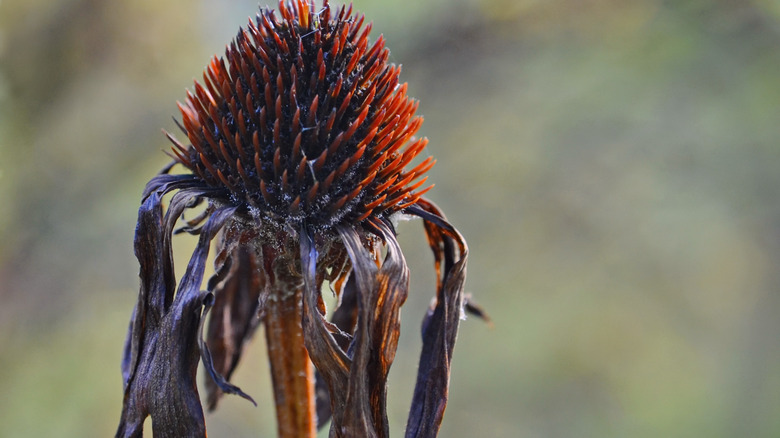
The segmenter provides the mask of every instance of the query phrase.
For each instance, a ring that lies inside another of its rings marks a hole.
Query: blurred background
[[[375,22],[373,38],[383,32],[426,121],[422,129],[439,164],[430,173],[436,187],[430,194],[467,238],[472,248],[467,287],[494,318],[493,330],[473,317],[462,324],[454,359],[450,400],[441,437],[780,437],[780,3],[773,0],[662,1],[658,0],[355,0],[355,7]],[[0,0],[0,420],[2,437],[111,437],[119,420],[122,392],[119,368],[122,344],[138,284],[132,240],[141,189],[168,160],[163,153],[169,146],[159,129],[176,129],[170,117],[213,53],[219,53],[257,8],[256,0],[200,1]],[[390,377],[391,435],[402,436],[420,347],[419,324],[434,290],[432,261],[418,221],[401,225],[401,241],[412,272],[413,291],[405,307],[400,349]],[[275,428],[262,335],[255,340],[233,380],[259,401],[259,407],[229,396],[207,420],[211,437],[273,436]],[[184,266],[193,241],[178,240],[178,267]]]

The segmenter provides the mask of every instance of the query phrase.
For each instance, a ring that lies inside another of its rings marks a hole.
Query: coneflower
[[[395,236],[394,220],[402,214],[422,217],[437,271],[437,295],[422,325],[423,348],[406,433],[407,438],[436,436],[447,400],[451,355],[465,302],[463,294],[467,253],[466,242],[432,202],[423,199],[426,172],[435,164],[431,156],[412,165],[428,140],[414,137],[423,121],[399,80],[400,68],[390,64],[382,36],[370,43],[371,24],[352,14],[351,6],[332,11],[327,2],[317,11],[313,2],[279,2],[278,13],[264,8],[226,49],[225,58],[214,57],[180,109],[186,144],[169,134],[174,161],[147,184],[139,212],[135,243],[141,279],[139,298],[132,317],[123,362],[124,404],[117,437],[141,437],[144,418],[151,416],[154,435],[165,437],[206,436],[206,430],[195,377],[200,360],[207,372],[207,404],[213,410],[223,392],[251,398],[228,381],[240,359],[244,345],[259,325],[264,324],[275,396],[279,437],[310,437],[330,419],[332,437],[389,437],[386,413],[386,379],[395,354],[400,328],[399,312],[408,292],[408,269]],[[200,236],[184,276],[176,286],[170,237],[180,231]],[[218,236],[215,274],[201,291],[211,241]],[[339,299],[329,322],[321,293],[326,282]],[[200,207],[202,212],[175,230],[185,210]],[[177,163],[184,166],[186,174],[168,174]],[[169,205],[163,208],[163,197],[171,192]]]

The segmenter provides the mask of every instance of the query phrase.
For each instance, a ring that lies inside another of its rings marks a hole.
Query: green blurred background
[[[439,158],[430,178],[438,185],[430,194],[467,238],[472,249],[467,287],[495,319],[493,329],[472,318],[463,323],[454,357],[451,396],[441,437],[780,437],[780,44],[780,3],[770,0],[659,1],[579,0],[357,0],[354,6],[375,22],[373,37],[383,32],[426,121],[421,132],[430,138],[429,153]],[[167,161],[161,128],[175,130],[171,115],[212,54],[219,52],[256,9],[256,0],[216,1],[0,0],[0,425],[1,437],[103,437],[113,435],[121,407],[120,351],[138,286],[132,239],[140,193],[146,181]],[[433,292],[432,262],[419,222],[400,226],[401,241],[412,271],[413,291],[405,308],[401,346],[390,377],[391,434],[402,435],[419,351],[419,323]],[[261,403],[259,409],[233,396],[206,419],[213,437],[271,436],[275,428],[262,335],[254,341],[234,380]],[[178,247],[181,267],[193,243],[183,238]]]

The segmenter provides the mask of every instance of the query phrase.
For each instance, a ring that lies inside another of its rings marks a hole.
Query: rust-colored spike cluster
[[[342,7],[333,15],[326,0],[321,10],[315,12],[314,1],[295,0],[289,3],[279,2],[280,19],[272,10],[263,9],[227,48],[225,59],[214,57],[204,72],[202,85],[196,81],[184,104],[179,104],[184,128],[191,144],[188,148],[171,136],[175,158],[209,184],[227,189],[235,200],[243,201],[267,217],[296,222],[305,220],[312,225],[329,226],[346,221],[357,223],[371,216],[389,214],[415,203],[431,186],[418,191],[428,177],[422,177],[436,161],[429,157],[410,170],[404,170],[426,145],[427,138],[414,139],[423,119],[414,115],[418,104],[406,96],[406,85],[397,84],[401,68],[387,63],[389,53],[381,36],[370,46],[368,40],[371,24],[363,26],[364,16],[353,17],[351,7]]]

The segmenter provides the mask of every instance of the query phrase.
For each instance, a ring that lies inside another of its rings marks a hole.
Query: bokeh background
[[[473,318],[463,322],[454,358],[451,397],[441,437],[780,437],[780,3],[773,0],[662,1],[658,0],[355,0],[355,7],[375,22],[374,38],[382,31],[426,120],[422,130],[439,162],[430,175],[437,186],[431,193],[472,246],[467,287],[495,320],[493,329]],[[256,0],[217,1],[0,0],[0,437],[104,437],[113,435],[119,416],[122,392],[119,365],[123,338],[138,286],[132,239],[140,193],[146,181],[167,161],[161,128],[176,129],[171,118],[191,81],[257,9]],[[433,292],[432,262],[419,222],[401,225],[401,242],[412,270],[413,291],[405,308],[401,346],[390,377],[391,434],[402,435],[420,346],[418,325]],[[262,335],[256,338],[233,381],[260,401],[260,408],[230,396],[207,420],[211,437],[272,436],[275,428]],[[182,267],[193,242],[180,239],[178,265]]]

